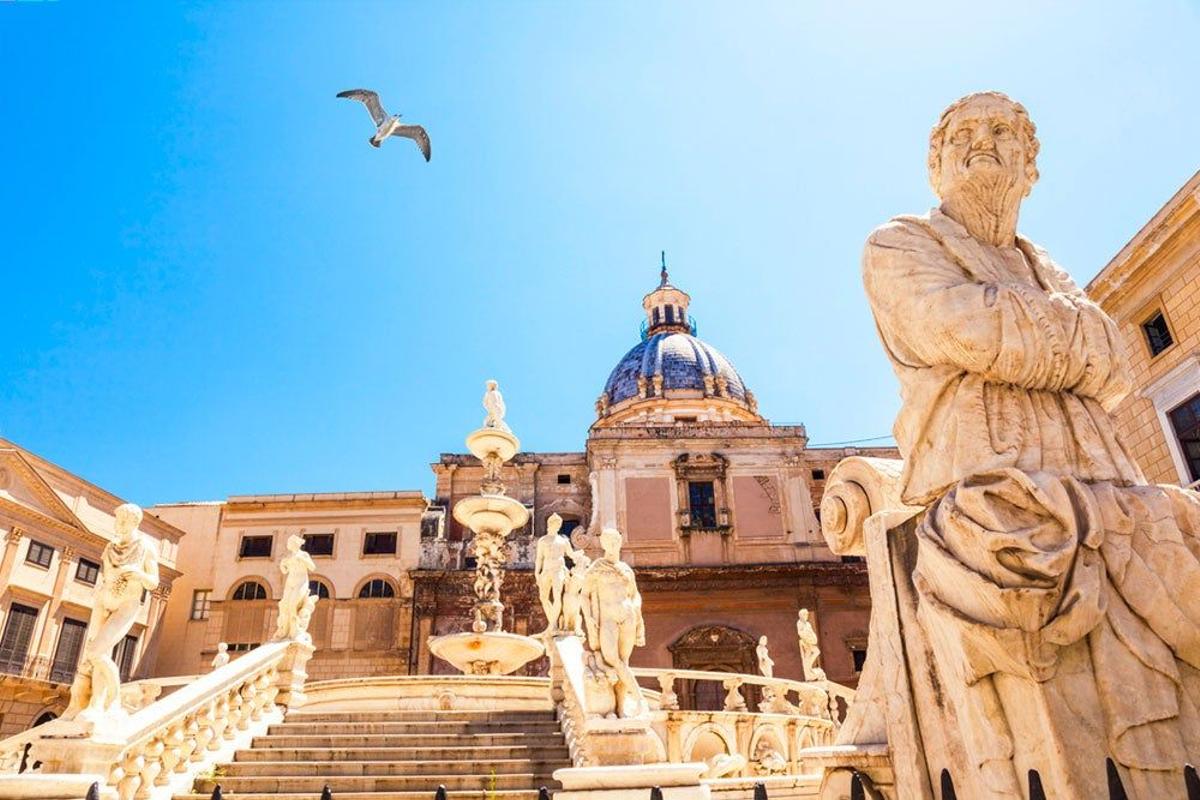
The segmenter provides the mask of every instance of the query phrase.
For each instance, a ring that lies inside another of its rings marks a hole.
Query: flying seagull
[[[380,147],[383,140],[394,135],[412,139],[418,146],[427,162],[432,158],[430,140],[423,126],[401,124],[399,115],[389,115],[383,108],[376,92],[364,89],[354,89],[337,93],[337,97],[355,100],[363,103],[377,127],[376,133],[369,139],[369,143],[376,148]]]

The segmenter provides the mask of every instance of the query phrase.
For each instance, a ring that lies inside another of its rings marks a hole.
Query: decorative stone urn
[[[465,674],[498,675],[511,673],[544,654],[544,645],[538,639],[502,631],[504,606],[499,598],[506,560],[505,540],[512,530],[528,522],[529,513],[523,504],[507,495],[500,479],[502,466],[518,452],[520,442],[504,422],[504,403],[495,381],[489,381],[483,404],[488,413],[483,426],[466,437],[466,447],[483,463],[484,475],[480,496],[465,498],[454,505],[453,517],[472,531],[476,565],[474,618],[471,631],[429,638],[431,654],[449,662]]]

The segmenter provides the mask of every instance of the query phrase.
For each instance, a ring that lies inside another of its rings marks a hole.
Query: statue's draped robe
[[[1041,250],[1021,237],[1014,248],[996,248],[979,242],[937,209],[925,217],[898,217],[871,234],[864,256],[864,280],[881,338],[901,383],[903,406],[893,429],[904,459],[903,501],[928,509],[919,523],[915,584],[921,632],[932,650],[945,700],[953,711],[941,720],[959,730],[947,764],[928,764],[932,775],[947,767],[960,785],[960,797],[1024,798],[1028,770],[1037,768],[1051,798],[1105,798],[1105,758],[1113,759],[1132,798],[1183,797],[1182,766],[1200,761],[1200,509],[1196,494],[1173,487],[1149,486],[1119,441],[1109,412],[1130,390],[1119,335],[1113,322]]]

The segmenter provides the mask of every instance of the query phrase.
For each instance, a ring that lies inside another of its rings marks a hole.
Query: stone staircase
[[[451,800],[536,800],[539,787],[558,788],[551,776],[555,769],[571,766],[568,751],[558,722],[551,711],[458,711],[306,712],[297,710],[253,740],[250,748],[237,752],[232,763],[221,766],[214,776],[197,779],[190,794],[175,794],[176,800],[208,800],[218,782],[226,800],[315,800],[328,784],[335,800],[433,800],[438,786],[444,784]]]

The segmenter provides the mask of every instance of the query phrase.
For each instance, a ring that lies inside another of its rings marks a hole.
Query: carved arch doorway
[[[736,628],[718,625],[696,626],[687,631],[668,646],[675,669],[757,674],[756,642],[753,636]],[[709,711],[723,710],[725,691],[721,682],[684,679],[679,682],[680,688],[677,692],[681,709]],[[750,709],[757,709],[758,691],[757,686],[743,685],[742,692]]]

